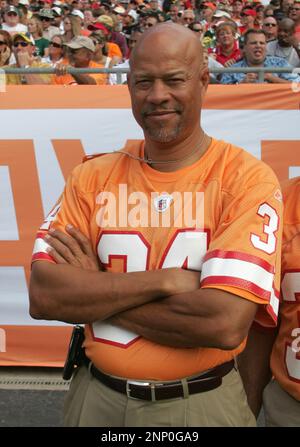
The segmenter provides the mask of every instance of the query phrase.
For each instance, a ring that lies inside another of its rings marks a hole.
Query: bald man
[[[207,135],[201,127],[201,111],[209,75],[203,62],[201,45],[192,31],[176,24],[161,24],[143,34],[131,56],[128,83],[134,117],[144,131],[144,141],[129,141],[122,150],[91,159],[75,169],[68,180],[61,199],[39,231],[34,251],[30,293],[30,309],[32,317],[85,324],[83,348],[71,385],[65,408],[65,424],[69,426],[136,427],[254,426],[256,421],[249,407],[234,359],[244,348],[248,331],[254,319],[268,325],[275,325],[278,300],[274,287],[278,287],[281,237],[281,203],[277,180],[268,167],[241,149]]]
[[[288,18],[285,18],[280,21],[278,25],[278,39],[270,42],[267,45],[267,55],[280,57],[285,59],[288,64],[295,68],[300,68],[300,51],[298,47],[298,43],[295,37],[295,25],[294,21]]]

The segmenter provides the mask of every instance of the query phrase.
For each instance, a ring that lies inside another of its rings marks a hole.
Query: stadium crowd
[[[60,85],[87,84],[117,84],[117,75],[97,73],[70,75],[67,71],[67,67],[88,68],[97,68],[128,67],[130,54],[139,37],[149,28],[167,21],[176,23],[189,28],[192,32],[197,33],[205,49],[206,59],[209,68],[236,67],[285,67],[300,68],[300,0],[215,0],[211,1],[199,0],[110,0],[100,1],[86,0],[0,0],[1,21],[0,38],[0,66],[22,67],[56,67],[55,75],[47,74],[10,74],[6,76],[7,84],[56,84]],[[228,84],[260,82],[257,73],[225,73],[211,76],[211,82]],[[296,73],[265,73],[264,82],[273,83],[282,83],[300,79]],[[126,75],[122,75],[122,82],[126,83]]]

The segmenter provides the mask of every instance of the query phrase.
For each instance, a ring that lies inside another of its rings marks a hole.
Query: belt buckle
[[[136,400],[141,400],[143,399],[136,398],[132,396],[131,397],[131,392],[130,385],[132,384],[138,386],[150,386],[151,390],[151,400],[152,402],[156,401],[155,392],[155,384],[153,383],[145,382],[141,382],[129,380],[127,380],[126,383],[126,393],[127,397]]]

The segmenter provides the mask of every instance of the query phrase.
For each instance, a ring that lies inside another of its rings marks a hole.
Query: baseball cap
[[[111,28],[113,28],[114,24],[113,20],[110,16],[106,15],[100,15],[96,20],[96,22],[101,23],[106,27]]]
[[[76,9],[74,9],[70,14],[74,16],[78,16],[79,17],[83,20],[84,20],[84,15],[80,10]]]
[[[38,16],[47,18],[51,19],[55,18],[54,17],[52,10],[44,8],[42,9],[38,12]]]
[[[204,7],[209,8],[213,10],[216,10],[216,5],[211,2],[205,2],[203,3],[202,3],[201,7]]]
[[[109,32],[108,30],[103,24],[96,22],[93,23],[88,25],[88,30],[92,31],[96,31],[98,30],[102,31],[106,36]]]
[[[19,0],[18,4],[21,5],[25,6],[29,6],[29,0]]]
[[[72,49],[76,49],[85,48],[93,52],[95,51],[95,46],[92,40],[89,38],[85,36],[76,36],[78,37],[74,37],[69,43],[65,43],[64,45]]]
[[[53,11],[54,15],[58,16],[62,16],[62,9],[59,7],[56,6],[52,8],[52,13]]]
[[[18,15],[19,15],[19,10],[15,7],[11,5],[9,6],[5,9],[5,13],[10,13],[12,12]]]
[[[125,8],[122,7],[122,6],[118,6],[114,8],[113,11],[118,14],[124,14],[126,12]]]
[[[17,38],[21,38],[26,42],[32,45],[35,45],[35,42],[33,38],[29,32],[20,32],[15,34],[14,33],[12,41],[14,42]]]
[[[221,10],[216,10],[213,15],[214,17],[219,18],[223,17],[227,18],[231,18],[231,16],[228,12]]]
[[[251,16],[256,17],[257,14],[255,10],[251,9],[247,9],[243,11],[242,10],[242,15]]]

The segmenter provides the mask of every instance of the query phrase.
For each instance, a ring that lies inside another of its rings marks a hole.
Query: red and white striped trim
[[[231,286],[249,291],[251,293],[268,302],[268,310],[273,319],[278,314],[279,302],[279,293],[274,290],[274,267],[270,264],[262,259],[252,255],[231,251],[215,250],[206,254],[202,267],[201,280],[201,286],[214,285],[220,285]]]
[[[52,262],[53,262],[53,258],[48,254],[47,249],[52,247],[46,242],[45,242],[44,238],[47,233],[45,232],[38,232],[37,234],[37,238],[36,238],[33,250],[32,261],[41,260],[48,260]]]

